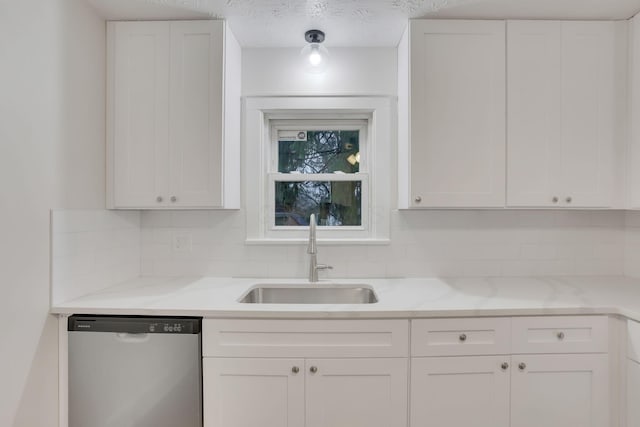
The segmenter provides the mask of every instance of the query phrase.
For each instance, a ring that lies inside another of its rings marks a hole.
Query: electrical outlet
[[[192,238],[191,234],[185,233],[179,234],[174,234],[173,239],[173,251],[178,252],[191,252],[192,248]]]

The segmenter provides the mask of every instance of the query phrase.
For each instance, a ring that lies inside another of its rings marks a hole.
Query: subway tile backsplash
[[[53,304],[75,298],[139,276],[140,272],[141,247],[140,212],[132,211],[81,210],[56,210],[51,213],[52,271],[52,293],[51,298]]]
[[[628,272],[634,271],[624,254],[633,239],[625,239],[625,230],[633,214],[619,211],[467,210],[393,211],[391,218],[391,243],[387,245],[319,245],[318,261],[335,267],[325,277],[499,276],[618,275]],[[146,211],[141,213],[141,275],[177,276],[182,275],[199,275],[249,277],[307,277],[306,245],[245,245],[245,217],[243,211]],[[640,262],[640,219],[636,219],[631,235],[637,232],[637,255]],[[179,244],[185,237],[191,240],[188,247]]]

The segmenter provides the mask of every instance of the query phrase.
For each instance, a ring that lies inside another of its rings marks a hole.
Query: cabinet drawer
[[[469,355],[510,354],[510,318],[465,318],[463,319],[422,319],[412,321],[412,356],[446,356]]]
[[[640,323],[630,320],[629,319],[627,323],[628,327],[628,344],[627,348],[628,358],[640,363]]]
[[[203,356],[208,357],[374,357],[408,357],[408,338],[409,322],[404,320],[258,320],[207,319],[203,320]]]
[[[548,317],[516,317],[512,319],[512,350],[514,354],[537,353],[608,353],[608,318],[604,316],[550,316]]]

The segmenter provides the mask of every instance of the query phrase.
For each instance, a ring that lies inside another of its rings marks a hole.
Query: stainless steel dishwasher
[[[69,427],[202,427],[202,390],[201,319],[177,317],[137,317],[74,315],[69,317],[68,325],[69,343]]]

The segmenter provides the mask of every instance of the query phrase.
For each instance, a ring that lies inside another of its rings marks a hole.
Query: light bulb
[[[323,58],[319,48],[319,45],[314,43],[315,44],[311,44],[311,50],[309,54],[308,59],[310,64],[315,67],[321,64]]]

